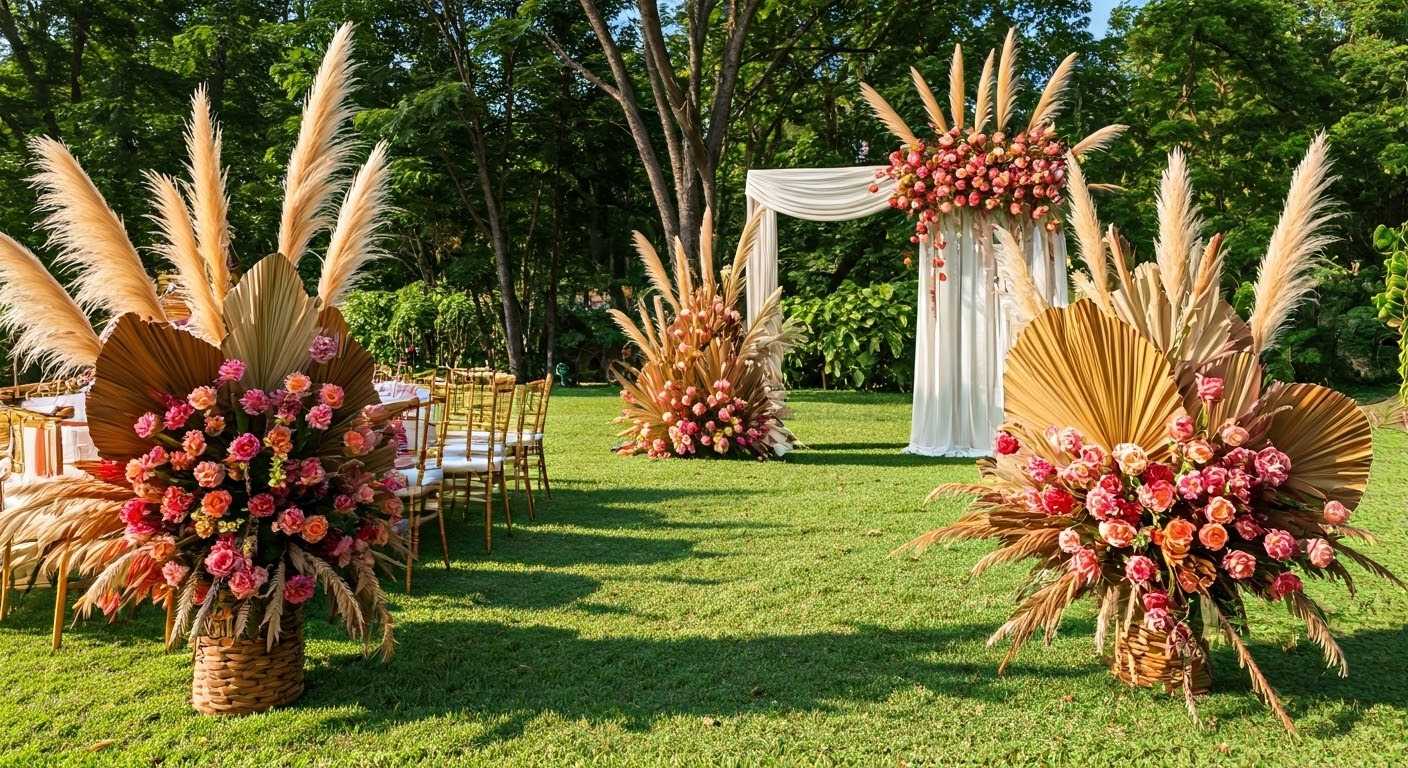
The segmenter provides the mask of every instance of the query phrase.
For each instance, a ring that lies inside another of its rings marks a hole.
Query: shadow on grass
[[[864,625],[845,632],[739,638],[686,637],[676,638],[584,637],[571,630],[547,626],[509,626],[471,622],[425,622],[398,626],[398,654],[386,667],[349,655],[308,671],[308,692],[297,707],[334,709],[357,705],[354,713],[330,715],[333,727],[371,730],[406,721],[463,712],[499,724],[481,738],[487,744],[519,737],[533,719],[548,712],[569,720],[620,721],[630,730],[646,730],[659,717],[679,715],[716,718],[796,710],[831,711],[854,703],[881,702],[901,692],[926,692],[998,703],[1011,692],[990,661],[937,661],[934,654],[956,644],[977,647],[990,628],[959,624],[935,629],[898,630]],[[1018,664],[1007,671],[1007,681],[1029,675],[1080,677],[1100,673],[1097,664],[1030,671]],[[347,701],[347,691],[355,691],[355,702]]]
[[[793,464],[812,465],[906,467],[928,467],[973,466],[974,458],[932,457],[902,453],[904,444],[868,443],[814,443],[787,456],[786,461]]]

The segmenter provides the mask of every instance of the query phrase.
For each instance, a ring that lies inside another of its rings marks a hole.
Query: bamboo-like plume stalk
[[[1072,74],[1077,55],[1073,53],[1066,57],[1056,69],[1048,82],[1038,103],[1032,114],[1027,130],[1031,131],[1050,123],[1058,116],[1064,105],[1064,94]]]
[[[1113,124],[1093,132],[1074,146],[1070,151],[1071,155],[1078,158],[1092,152],[1107,150],[1129,127],[1122,124]]]
[[[993,81],[993,68],[996,51],[990,51],[985,61],[981,71],[975,105],[974,124],[974,130],[979,132],[983,130],[990,116]]]
[[[1020,76],[1017,70],[1016,58],[1017,50],[1015,28],[1010,28],[1005,39],[1001,55],[996,86],[995,131],[1005,131],[1009,119],[1014,111],[1017,93],[1020,89]]]
[[[0,328],[11,333],[13,341],[12,355],[24,365],[39,363],[49,374],[62,377],[95,364],[101,350],[101,342],[83,311],[32,252],[6,235],[0,232]]]
[[[1190,289],[1189,261],[1200,246],[1200,232],[1202,225],[1198,207],[1194,199],[1185,155],[1180,147],[1169,153],[1169,164],[1162,176],[1156,203],[1159,219],[1159,233],[1155,243],[1155,255],[1166,295],[1175,306],[1180,306]]]
[[[328,203],[336,190],[335,175],[346,166],[352,143],[344,129],[353,112],[349,96],[355,85],[351,37],[353,26],[349,23],[343,25],[333,37],[305,101],[299,135],[288,164],[278,246],[279,251],[295,264],[300,260],[310,240],[329,223]]]
[[[944,114],[934,93],[917,68],[911,66],[910,71],[913,82],[924,104],[930,121],[939,132],[946,132],[948,128]]]
[[[950,70],[950,108],[954,126],[961,129],[965,126],[965,96],[964,67],[961,46],[956,44]]]
[[[1011,296],[1017,322],[1018,330],[1050,307],[1048,302],[1038,289],[1026,263],[1024,251],[1010,231],[997,225],[994,230],[1001,246],[997,251],[996,260],[999,274],[1006,283],[1006,293]]]
[[[1295,308],[1310,294],[1316,284],[1310,273],[1322,249],[1336,239],[1325,231],[1325,226],[1336,216],[1325,193],[1336,178],[1329,175],[1331,164],[1327,156],[1326,135],[1322,132],[1315,137],[1305,157],[1295,171],[1284,209],[1260,266],[1254,292],[1254,308],[1249,320],[1254,346],[1257,352],[1273,347]]]
[[[110,208],[82,167],[62,143],[49,137],[39,137],[31,142],[39,171],[31,180],[40,190],[39,209],[49,212],[41,224],[50,231],[50,242],[60,250],[56,263],[75,267],[76,303],[87,310],[101,309],[114,317],[131,312],[148,321],[164,321],[165,317],[156,290],[127,234],[122,221]]]
[[[1091,281],[1103,306],[1109,307],[1109,269],[1101,225],[1081,168],[1073,151],[1068,157],[1067,167],[1068,193],[1070,204],[1068,219],[1075,233],[1082,260],[1085,264]]]
[[[154,199],[155,213],[149,217],[158,227],[160,240],[154,249],[176,269],[177,291],[191,312],[190,325],[200,337],[213,344],[220,344],[225,334],[221,304],[215,299],[188,208],[175,179],[162,174],[148,172],[145,179]]]
[[[196,239],[215,301],[222,303],[231,286],[227,257],[230,244],[225,170],[221,165],[222,133],[214,119],[206,87],[201,85],[192,98],[192,116],[186,132],[190,181],[187,191],[191,206]]]
[[[866,83],[861,83],[861,93],[877,117],[894,135],[907,144],[917,144],[919,140],[904,120],[877,91]]]
[[[318,294],[325,307],[338,305],[355,283],[359,271],[368,263],[384,255],[379,245],[379,227],[387,210],[388,180],[387,145],[381,141],[375,146],[347,189],[324,259]]]

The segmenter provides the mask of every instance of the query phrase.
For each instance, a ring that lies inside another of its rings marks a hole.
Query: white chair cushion
[[[487,443],[477,441],[467,447],[465,440],[461,438],[455,438],[447,439],[443,451],[444,455],[452,457],[462,457],[468,454],[483,456],[490,452]],[[494,450],[495,455],[501,456],[504,451],[504,447],[495,445]]]
[[[414,468],[405,469],[399,471],[406,476],[408,485],[396,493],[397,497],[405,498],[415,494],[421,494],[428,490],[438,489],[443,482],[444,472],[440,467],[428,467],[424,472],[424,477],[421,477],[420,471]]]
[[[496,471],[502,469],[504,460],[502,455],[493,457],[492,462],[485,456],[476,456],[467,458],[450,458],[443,460],[442,466],[445,474],[485,473],[490,471],[492,463],[492,469]]]
[[[507,436],[507,445],[517,445],[521,444],[528,445],[538,444],[543,438],[543,433],[539,432],[525,432],[521,433],[515,432],[510,432]]]

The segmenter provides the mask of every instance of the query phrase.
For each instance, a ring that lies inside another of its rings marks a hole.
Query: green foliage
[[[342,310],[353,336],[366,347],[378,364],[390,366],[407,365],[412,367],[485,365],[502,358],[501,350],[496,348],[493,326],[481,322],[473,299],[464,293],[442,287],[428,288],[422,282],[414,282],[396,291],[362,290],[351,292]]]
[[[1402,382],[1399,394],[1408,403],[1408,337],[1405,333],[1404,323],[1408,316],[1408,309],[1405,305],[1405,294],[1408,290],[1408,223],[1394,229],[1381,225],[1375,229],[1373,240],[1375,248],[1385,255],[1384,266],[1384,291],[1374,296],[1374,306],[1377,311],[1376,318],[1397,334],[1399,347],[1398,372]]]
[[[574,303],[563,308],[558,318],[557,359],[567,364],[571,378],[577,381],[608,381],[610,363],[621,359],[626,342],[625,336],[607,313],[607,307]]]
[[[806,328],[807,341],[793,350],[785,360],[789,386],[818,386],[864,389],[908,389],[913,379],[917,282],[879,283],[862,287],[845,280],[836,291],[820,297],[786,299],[783,304],[786,315]]]

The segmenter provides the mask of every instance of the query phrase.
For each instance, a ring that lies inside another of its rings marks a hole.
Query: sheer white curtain
[[[945,233],[944,268],[934,267],[935,252],[921,244],[913,413],[910,444],[905,452],[934,456],[977,456],[990,454],[993,434],[1002,421],[1002,380],[1004,359],[1013,339],[997,288],[991,234],[965,216],[954,216]],[[747,317],[751,323],[757,308],[778,286],[776,213],[813,221],[845,221],[887,210],[892,179],[880,179],[881,193],[871,193],[868,189],[883,166],[838,168],[757,170],[748,172],[746,190],[749,215],[764,211],[747,275]],[[1064,236],[1033,228],[1025,239],[1030,269],[1039,288],[1058,306],[1066,303],[1066,257]],[[948,277],[940,283],[940,271]]]

